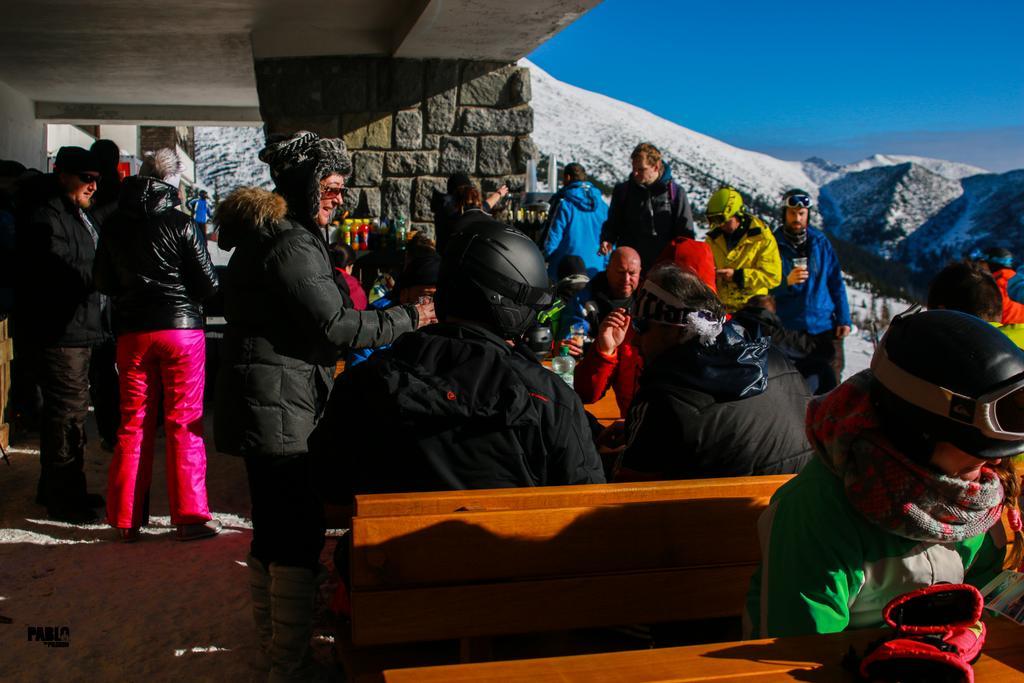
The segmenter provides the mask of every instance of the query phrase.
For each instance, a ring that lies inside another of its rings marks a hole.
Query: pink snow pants
[[[118,529],[144,526],[143,507],[151,482],[157,410],[162,394],[165,419],[167,485],[171,520],[175,524],[200,523],[210,519],[206,488],[206,458],[202,417],[205,363],[205,338],[203,330],[163,330],[122,334],[117,341],[117,355],[121,408],[121,423],[108,476],[107,503],[107,522]]]

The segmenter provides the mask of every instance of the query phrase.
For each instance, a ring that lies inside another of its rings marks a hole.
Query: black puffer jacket
[[[528,350],[514,349],[494,334],[474,325],[437,324],[405,336],[367,362],[345,371],[332,395],[325,416],[310,442],[327,498],[346,504],[355,493],[520,487],[604,482],[603,472],[579,398],[562,380],[539,364]]]
[[[776,313],[762,307],[747,306],[733,314],[732,320],[742,326],[752,335],[762,335],[769,336],[775,346],[793,360],[801,359],[821,350],[814,337],[797,330],[787,330]]]
[[[670,167],[666,164],[661,178],[647,186],[641,185],[632,177],[614,187],[607,220],[602,228],[601,239],[619,247],[626,246],[635,248],[640,255],[644,270],[649,269],[667,244],[674,238],[680,236],[694,237],[694,226],[691,208],[684,190],[673,180]]]
[[[44,176],[34,180],[31,192],[35,201],[19,212],[16,228],[17,277],[16,282],[16,309],[19,333],[26,345],[81,347],[95,346],[107,339],[101,319],[101,297],[94,285],[93,271],[96,249],[93,236],[77,209],[62,193],[54,176]],[[87,210],[87,217],[98,234],[100,226]]]
[[[94,271],[96,286],[103,293],[111,296],[114,304],[114,328],[117,333],[140,331],[176,329],[202,329],[204,325],[202,302],[217,290],[218,281],[207,247],[205,237],[191,218],[175,209],[180,203],[177,188],[154,178],[130,177],[122,185],[118,208],[108,219],[99,243]]]
[[[235,455],[289,456],[306,452],[308,438],[322,412],[332,385],[336,359],[350,348],[380,347],[416,326],[414,307],[397,307],[385,310],[357,311],[345,308],[332,276],[332,269],[325,240],[293,215],[281,195],[254,188],[242,188],[219,205],[220,247],[234,250],[222,283],[227,326],[221,349],[221,364],[216,386],[215,438],[218,450]]]
[[[713,346],[703,347],[695,340],[665,352],[644,369],[627,421],[627,446],[620,465],[625,470],[668,479],[704,478],[796,473],[813,455],[803,427],[809,392],[801,376],[780,352],[770,347],[767,338],[751,340],[743,336],[742,329],[728,324]]]

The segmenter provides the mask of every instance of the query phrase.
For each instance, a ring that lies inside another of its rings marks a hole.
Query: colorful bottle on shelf
[[[407,233],[407,229],[404,217],[398,217],[396,225],[396,234],[397,248],[400,252],[406,250]]]

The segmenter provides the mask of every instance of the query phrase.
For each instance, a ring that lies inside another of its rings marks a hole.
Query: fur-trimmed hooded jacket
[[[222,283],[227,324],[221,352],[221,363],[216,385],[215,439],[218,450],[235,455],[289,456],[306,452],[308,438],[322,412],[332,386],[335,361],[350,348],[378,347],[415,328],[416,316],[413,307],[398,307],[385,310],[359,311],[345,308],[333,278],[327,247],[322,237],[303,226],[290,212],[284,197],[258,188],[240,188],[219,205],[220,247],[234,250]]]

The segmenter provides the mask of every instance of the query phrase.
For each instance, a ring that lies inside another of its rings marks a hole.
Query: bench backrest
[[[358,496],[352,527],[351,579],[354,644],[363,645],[740,615],[749,579],[760,557],[755,523],[772,495],[790,476],[776,476],[650,483]]]

